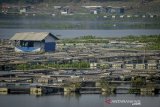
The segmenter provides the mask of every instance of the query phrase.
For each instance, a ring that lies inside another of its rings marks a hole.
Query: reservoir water
[[[19,32],[50,32],[56,35],[60,35],[60,38],[70,38],[82,36],[90,35],[102,37],[118,37],[130,35],[155,35],[160,34],[160,30],[158,29],[148,29],[132,30],[134,29],[128,30],[63,30],[41,29],[17,29],[19,28],[15,29],[1,29],[0,27],[0,38],[3,38],[8,39],[16,33]]]
[[[138,106],[143,107],[160,107],[160,96],[141,96],[130,94],[120,94],[109,96],[103,96],[99,94],[84,94],[80,95],[74,95],[70,96],[58,95],[40,96],[38,97],[31,95],[1,95],[0,98],[0,106],[3,107],[134,107]],[[134,105],[131,103],[123,103],[125,102],[117,103],[107,103],[106,100],[109,100],[107,99],[114,101],[120,101],[124,100],[133,101],[140,101],[140,104]]]

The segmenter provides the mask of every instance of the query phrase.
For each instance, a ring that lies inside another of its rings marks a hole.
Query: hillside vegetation
[[[78,8],[82,6],[80,5],[101,5],[105,7],[106,6],[111,6],[120,7],[125,6],[125,7],[127,11],[127,13],[142,13],[155,14],[159,14],[160,12],[159,13],[160,7],[160,0],[0,0],[0,3],[6,3],[23,4],[31,4],[38,5],[42,6],[43,3],[45,7],[47,5],[46,9],[47,8],[52,7],[54,5],[60,5],[65,6],[65,5],[69,6],[73,6],[74,7],[75,5],[75,8],[80,9]]]

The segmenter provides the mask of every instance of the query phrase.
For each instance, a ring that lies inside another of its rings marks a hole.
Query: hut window
[[[23,47],[33,47],[34,46],[34,42],[32,41],[20,41],[20,45]]]
[[[33,41],[29,41],[28,43],[28,47],[33,47],[34,46],[34,42]]]

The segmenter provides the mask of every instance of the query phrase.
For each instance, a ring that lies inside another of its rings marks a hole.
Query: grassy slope
[[[73,10],[80,10],[82,5],[94,5],[111,6],[120,7],[125,6],[128,11],[126,12],[129,13],[147,13],[160,14],[160,0],[153,0],[147,3],[143,4],[142,4],[141,0],[130,0],[126,1],[128,0],[120,1],[109,1],[111,0],[107,1],[107,0],[104,2],[97,2],[90,0],[80,0],[82,1],[77,3],[75,2],[68,2],[68,4],[66,1],[71,1],[71,0],[67,0],[64,2],[61,2],[64,0],[44,0],[44,2],[43,3],[33,4],[41,10],[52,11],[53,11],[53,5],[54,5],[71,6]],[[75,1],[77,0],[72,0],[74,1]],[[49,1],[51,2],[46,2]]]
[[[143,4],[142,5],[141,0],[137,0],[121,1],[112,1],[100,2],[90,1],[88,0],[88,2],[79,2],[77,3],[73,2],[65,3],[61,2],[55,3],[48,3],[47,7],[49,10],[49,8],[53,9],[53,5],[58,5],[67,6],[65,5],[72,7],[73,10],[78,10],[82,9],[80,7],[83,5],[101,5],[106,7],[107,6],[112,6],[119,7],[126,6],[124,7],[128,10],[127,13],[145,13],[160,14],[160,0],[154,0],[150,2]],[[47,2],[43,2],[45,3],[40,3],[39,6],[44,8],[45,7]]]

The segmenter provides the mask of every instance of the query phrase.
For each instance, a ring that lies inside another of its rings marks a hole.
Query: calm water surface
[[[144,107],[160,107],[160,96],[140,96],[128,94],[120,94],[113,96],[104,96],[97,94],[83,94],[81,95],[68,96],[58,95],[41,96],[37,97],[32,95],[1,95],[0,98],[0,103],[1,107],[137,107],[135,106]],[[106,103],[106,99],[117,100],[139,100],[141,101],[141,105],[134,105],[134,106],[129,103],[125,103],[117,104],[114,103],[110,104]]]
[[[44,29],[46,30],[42,29],[1,29],[0,27],[0,38],[6,38],[8,39],[14,35],[15,33],[20,32],[50,32],[56,35],[61,35],[62,38],[70,38],[82,36],[87,35],[99,36],[104,37],[118,37],[130,35],[149,35],[160,34],[160,30],[159,29],[155,30],[157,29],[152,30],[154,29],[148,29],[144,30],[146,29],[135,30],[131,29],[133,30],[60,30]]]

